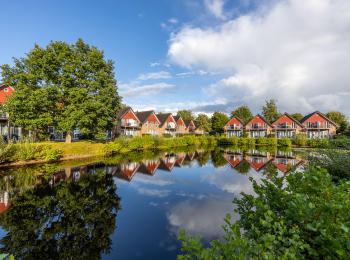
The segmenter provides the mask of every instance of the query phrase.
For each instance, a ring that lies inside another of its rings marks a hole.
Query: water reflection
[[[1,240],[1,252],[11,253],[20,258],[46,257],[51,258],[116,258],[129,259],[141,257],[166,259],[175,257],[178,249],[177,235],[179,230],[185,228],[190,234],[201,235],[206,241],[222,236],[223,217],[228,213],[233,213],[232,199],[242,192],[253,194],[253,190],[248,177],[257,179],[269,177],[269,171],[273,168],[283,175],[303,164],[302,156],[292,151],[273,151],[226,149],[225,151],[215,150],[180,151],[163,153],[131,154],[127,157],[116,157],[93,162],[76,162],[11,169],[0,172],[0,224],[5,233]],[[120,196],[124,205],[120,212]],[[116,217],[118,211],[118,223]]]

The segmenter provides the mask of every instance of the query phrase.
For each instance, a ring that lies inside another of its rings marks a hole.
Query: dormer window
[[[8,88],[4,88],[4,92],[8,92]]]

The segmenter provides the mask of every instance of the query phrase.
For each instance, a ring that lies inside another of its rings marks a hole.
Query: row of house
[[[330,138],[336,135],[336,132],[338,125],[321,112],[315,111],[299,121],[295,119],[287,113],[285,113],[279,117],[276,121],[270,124],[264,117],[258,114],[245,124],[244,124],[242,120],[236,117],[231,118],[224,127],[224,131],[227,137],[231,137],[235,136],[240,137],[245,133],[250,137],[266,137],[274,134],[277,138],[292,137],[298,134],[306,134],[308,138]]]
[[[197,128],[193,120],[184,120],[179,116],[174,116],[170,113],[156,113],[152,110],[148,111],[135,111],[130,107],[126,107],[119,112],[114,123],[113,136],[122,136],[120,135],[129,136],[152,135],[169,135],[174,136],[177,134],[204,134],[204,130]]]

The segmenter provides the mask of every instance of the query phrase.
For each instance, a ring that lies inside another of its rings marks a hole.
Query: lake
[[[71,258],[98,259],[175,259],[180,250],[180,244],[177,239],[178,231],[184,228],[189,234],[201,236],[205,242],[223,236],[222,226],[225,215],[231,213],[234,220],[240,218],[234,212],[233,199],[242,192],[254,194],[249,177],[259,181],[264,178],[269,178],[271,171],[276,171],[280,174],[287,174],[290,170],[302,168],[304,164],[302,155],[294,151],[225,150],[176,151],[169,153],[133,153],[126,156],[80,161],[74,161],[0,170],[0,252],[10,253],[18,257],[57,259]]]

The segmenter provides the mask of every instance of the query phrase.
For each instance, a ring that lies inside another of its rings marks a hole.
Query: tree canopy
[[[47,132],[47,127],[53,125],[60,131],[67,133],[67,142],[74,128],[79,128],[81,133],[94,135],[104,132],[112,127],[112,119],[120,106],[121,100],[117,91],[113,62],[109,60],[105,60],[103,52],[95,47],[87,44],[80,38],[74,45],[59,41],[49,43],[46,47],[34,46],[24,58],[14,59],[14,65],[1,65],[3,82],[14,87],[15,91],[6,104],[6,108],[13,123],[21,126],[26,130],[30,130],[39,137]]]
[[[202,129],[206,132],[210,132],[211,130],[211,125],[210,118],[205,114],[198,114],[197,119],[196,117],[195,122],[196,126]]]
[[[349,123],[347,119],[346,115],[341,112],[337,111],[331,111],[327,113],[326,112],[326,116],[333,121],[339,125],[339,128],[337,132],[341,133],[345,132],[349,125]]]
[[[300,113],[294,113],[290,115],[292,116],[292,117],[298,121],[302,121],[300,120],[303,119],[304,115]]]
[[[274,122],[275,121],[279,118],[280,114],[277,107],[276,100],[272,99],[265,101],[265,105],[262,108],[262,113],[266,120],[270,123]]]
[[[214,112],[214,113],[211,118],[211,123],[212,133],[217,134],[223,133],[223,128],[228,121],[229,119],[227,115],[221,112]]]
[[[177,112],[177,116],[179,116],[184,120],[194,120],[194,116],[192,111],[190,110],[180,110]]]
[[[245,125],[249,120],[253,118],[253,116],[249,107],[245,105],[244,105],[242,106],[241,106],[232,111],[231,114],[232,117],[237,117],[242,120]]]

